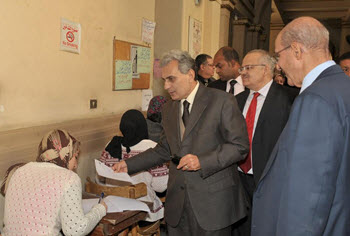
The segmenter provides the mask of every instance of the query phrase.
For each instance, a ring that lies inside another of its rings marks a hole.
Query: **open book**
[[[103,199],[106,204],[108,208],[107,213],[120,212],[126,211],[129,210],[138,210],[148,212],[150,212],[150,210],[146,203],[133,199],[120,197],[116,196],[107,196],[107,197]],[[83,199],[82,202],[83,206],[84,214],[87,214],[92,208],[94,205],[98,204],[99,198],[95,198],[91,199]]]

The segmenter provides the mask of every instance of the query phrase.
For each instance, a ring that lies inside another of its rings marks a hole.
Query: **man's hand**
[[[115,172],[120,173],[118,172],[123,172],[127,173],[128,171],[126,162],[124,160],[122,161],[121,161],[115,164],[114,165],[112,168],[114,171]]]
[[[200,169],[201,168],[199,160],[197,156],[192,154],[188,154],[184,156],[183,156],[180,161],[178,167],[177,165],[177,169],[181,169],[184,171],[196,171]]]

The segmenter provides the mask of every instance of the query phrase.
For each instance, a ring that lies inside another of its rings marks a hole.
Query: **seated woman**
[[[161,123],[162,118],[161,111],[163,106],[166,102],[167,101],[165,97],[161,96],[154,96],[150,101],[149,106],[147,112],[147,123],[149,139],[153,141],[158,143],[160,139],[160,136],[163,130]]]
[[[61,228],[65,235],[87,235],[97,224],[106,213],[107,207],[105,203],[98,204],[92,208],[88,214],[84,215],[82,207],[82,189],[80,177],[73,171],[77,168],[77,159],[79,152],[79,142],[67,132],[63,130],[53,130],[44,136],[39,146],[38,156],[35,162],[31,162],[21,166],[14,171],[7,172],[6,181],[5,185],[6,189],[5,196],[4,229],[1,235],[31,235],[35,236],[44,235],[61,235]]]
[[[154,141],[148,139],[148,134],[146,121],[142,113],[137,110],[129,110],[123,114],[120,124],[120,130],[124,136],[114,136],[112,139],[107,145],[100,158],[100,161],[111,167],[116,163],[120,161],[131,157],[157,145]],[[164,210],[162,203],[156,195],[155,191],[158,192],[166,191],[168,179],[168,169],[166,165],[163,165],[146,171],[141,172],[131,176],[135,184],[143,182],[147,185],[147,196],[137,199],[145,201],[153,202],[153,208],[146,218],[145,221],[153,222],[163,218]]]

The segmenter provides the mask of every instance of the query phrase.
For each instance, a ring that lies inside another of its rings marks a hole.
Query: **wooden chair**
[[[134,199],[142,197],[147,195],[147,187],[145,183],[140,183],[135,185],[119,186],[105,186],[97,184],[91,181],[91,180],[88,176],[85,186],[85,190],[86,192],[95,194],[100,195],[103,191],[105,195],[111,195]]]

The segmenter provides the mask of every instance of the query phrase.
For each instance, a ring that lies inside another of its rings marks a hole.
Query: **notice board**
[[[150,85],[151,59],[151,48],[147,46],[142,45],[124,41],[114,39],[113,44],[113,90],[123,90],[148,89]]]

